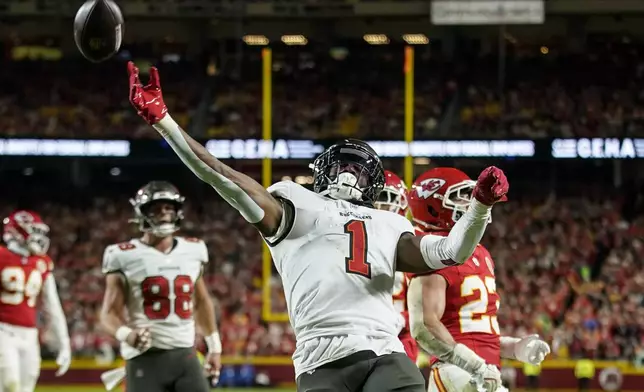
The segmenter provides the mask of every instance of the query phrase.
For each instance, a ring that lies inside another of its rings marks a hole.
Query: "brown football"
[[[76,45],[84,57],[93,62],[101,62],[111,57],[118,52],[122,42],[123,26],[123,17],[120,9],[112,0],[87,0],[80,8],[77,12],[74,21],[74,37]]]

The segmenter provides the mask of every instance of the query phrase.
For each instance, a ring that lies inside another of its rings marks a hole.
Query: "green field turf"
[[[105,392],[104,388],[100,386],[41,386],[37,387],[35,392]],[[247,388],[241,389],[217,388],[212,391],[243,392],[293,392],[293,389],[259,389]],[[119,387],[120,388],[116,388],[111,392],[120,392],[123,390]]]

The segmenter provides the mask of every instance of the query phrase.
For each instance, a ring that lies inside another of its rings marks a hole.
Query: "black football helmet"
[[[380,159],[376,153],[366,142],[355,139],[347,139],[330,147],[317,157],[310,167],[314,173],[314,180],[313,187],[315,192],[335,199],[345,200],[362,205],[373,206],[384,186],[385,182],[384,168]]]
[[[179,230],[181,221],[184,218],[182,208],[185,199],[174,185],[165,181],[152,181],[147,184],[138,190],[134,198],[129,200],[134,209],[135,217],[131,222],[139,224],[139,229],[143,232],[149,232],[158,237],[165,237]],[[172,204],[175,208],[175,212],[170,220],[158,220],[151,208],[156,202],[163,202]]]

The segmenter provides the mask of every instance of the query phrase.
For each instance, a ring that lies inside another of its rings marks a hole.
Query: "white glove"
[[[501,374],[499,370],[496,366],[487,364],[483,366],[473,374],[471,380],[470,378],[470,383],[475,385],[477,392],[496,392],[498,388],[502,387]]]
[[[551,352],[550,347],[545,341],[541,340],[537,334],[534,334],[520,339],[514,346],[514,354],[516,359],[522,362],[534,365],[540,365],[546,356]]]
[[[71,354],[71,350],[69,346],[63,346],[58,353],[56,360],[56,365],[57,363],[58,368],[55,374],[58,377],[63,376],[68,370],[71,364],[72,355]]]

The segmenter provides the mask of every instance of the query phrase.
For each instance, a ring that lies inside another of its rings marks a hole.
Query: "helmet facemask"
[[[134,209],[136,217],[130,221],[139,224],[139,229],[143,232],[149,233],[157,237],[162,238],[171,235],[180,229],[180,224],[184,217],[182,207],[185,198],[177,193],[166,191],[154,192],[151,196],[144,195],[140,195],[135,199],[129,199]],[[169,213],[162,207],[167,204],[171,205],[174,207]],[[169,219],[162,219],[166,216],[159,218],[159,215],[165,215],[170,214]],[[161,211],[156,211],[154,206],[161,206]]]
[[[472,198],[472,193],[477,181],[469,180],[450,186],[447,190],[444,198],[443,199],[443,207],[449,209],[453,210],[452,220],[456,223],[469,208]],[[492,222],[491,215],[488,220],[488,224]]]
[[[378,157],[366,148],[358,144],[335,145],[321,154],[310,166],[314,173],[314,190],[321,195],[336,199],[354,202],[361,204],[373,205],[384,186],[384,171]]]
[[[376,208],[392,212],[399,214],[403,213],[407,208],[408,204],[406,195],[398,189],[394,187],[390,186],[385,186],[378,197],[378,199],[375,203]]]
[[[467,210],[470,204],[473,190],[477,182],[471,180],[467,180],[448,187],[442,200],[443,207],[450,210],[453,210],[452,218],[454,222],[457,222]]]
[[[42,223],[35,223],[31,225],[29,235],[26,239],[26,246],[30,253],[34,255],[45,255],[49,249],[50,243],[50,239],[48,236],[49,228],[46,224]]]

